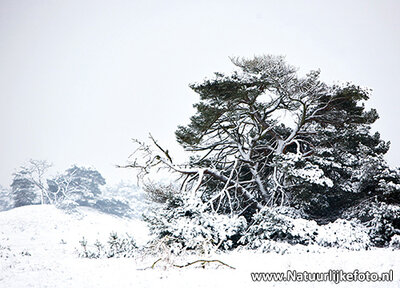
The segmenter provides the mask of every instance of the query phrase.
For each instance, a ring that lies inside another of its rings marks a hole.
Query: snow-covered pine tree
[[[14,203],[11,189],[8,189],[0,185],[0,211],[5,211],[10,209],[14,207]]]
[[[79,205],[88,206],[93,205],[95,201],[101,195],[100,186],[107,184],[102,175],[97,170],[90,168],[80,167],[73,165],[72,167],[67,169],[64,174],[60,174],[52,179],[47,180],[47,182],[50,194],[61,199],[67,199],[74,202]]]
[[[322,115],[310,124],[310,129],[314,133],[302,136],[302,141],[307,141],[312,147],[312,154],[308,157],[299,158],[294,148],[283,156],[283,166],[291,168],[288,178],[292,184],[291,192],[293,196],[291,205],[300,206],[309,213],[318,218],[325,217],[329,220],[337,218],[343,210],[352,206],[368,198],[378,197],[381,201],[385,199],[386,188],[380,187],[385,184],[381,181],[387,178],[384,171],[391,171],[383,157],[389,148],[389,143],[380,139],[379,133],[370,134],[371,126],[378,118],[378,114],[374,109],[367,111],[361,101],[369,99],[368,91],[353,85],[347,85],[343,87],[332,86],[336,99],[332,101],[332,108],[326,115]],[[325,178],[317,177],[326,185],[319,185],[310,181],[309,177],[315,178],[318,173]],[[400,184],[399,174],[393,174],[391,180]]]
[[[12,191],[12,195],[14,202],[14,207],[18,207],[35,204],[36,200],[35,186],[28,178],[26,171],[22,170],[14,174],[13,181],[11,185]]]
[[[370,126],[379,118],[375,110],[366,110],[362,101],[368,100],[370,91],[351,84],[329,86],[319,79],[319,71],[312,71],[304,77],[300,77],[294,67],[287,64],[283,57],[263,56],[252,59],[231,59],[239,69],[230,75],[216,73],[215,77],[190,86],[200,97],[200,102],[193,105],[197,110],[189,125],[179,127],[176,133],[178,141],[186,150],[196,152],[198,156],[192,158],[190,165],[205,173],[203,184],[206,189],[203,198],[212,204],[222,199],[221,212],[228,212],[232,206],[236,213],[250,206],[250,214],[264,206],[293,205],[319,217],[329,216],[337,216],[339,212],[359,199],[382,194],[382,189],[378,189],[385,170],[389,169],[383,158],[389,147],[388,143],[381,140],[378,133],[370,134]],[[398,174],[391,178],[393,183],[400,183]]]
[[[194,153],[189,162],[182,165],[174,164],[168,153],[153,139],[153,143],[162,153],[154,155],[150,147],[137,141],[143,154],[124,167],[140,168],[145,173],[153,167],[161,165],[182,175],[182,192],[187,193],[189,198],[198,197],[211,213],[245,216],[249,224],[253,223],[255,215],[265,207],[292,206],[304,213],[303,217],[311,217],[320,222],[333,221],[346,213],[359,218],[357,213],[350,213],[355,205],[373,200],[396,205],[400,204],[400,175],[398,170],[390,169],[383,158],[390,144],[380,139],[380,134],[371,134],[371,125],[379,118],[375,109],[367,110],[364,105],[371,91],[349,83],[341,85],[328,85],[319,80],[320,71],[312,71],[304,76],[299,76],[296,68],[286,63],[284,58],[267,55],[250,59],[231,59],[237,70],[230,74],[216,73],[214,77],[189,86],[200,96],[200,101],[194,105],[197,111],[188,125],[178,127],[176,134],[177,140],[186,150]],[[393,221],[394,229],[400,228],[398,223]]]

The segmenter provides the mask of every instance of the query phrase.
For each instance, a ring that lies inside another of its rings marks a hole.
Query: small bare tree
[[[26,166],[21,166],[21,171],[23,171],[26,178],[36,187],[38,192],[39,192],[41,204],[45,204],[47,198],[49,201],[51,198],[49,197],[48,190],[46,186],[45,176],[48,170],[52,165],[44,160],[35,160],[31,159]]]

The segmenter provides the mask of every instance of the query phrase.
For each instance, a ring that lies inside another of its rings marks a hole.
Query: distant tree
[[[88,206],[103,212],[119,216],[130,216],[132,211],[127,202],[111,197],[104,197],[101,193],[100,187],[106,184],[105,180],[97,170],[91,168],[79,167],[75,165],[65,171],[66,172],[46,181],[48,182],[49,194],[53,199],[55,203],[60,203],[60,207],[67,209],[72,209],[78,206]]]
[[[91,168],[79,167],[75,165],[65,171],[65,173],[47,181],[50,194],[62,199],[68,198],[70,200],[75,202],[80,205],[87,205],[95,200],[101,193],[100,186],[101,186],[106,184],[105,180],[99,172]]]
[[[61,203],[60,202],[70,198],[69,195],[72,192],[73,186],[70,185],[73,180],[73,178],[69,175],[59,175],[52,179],[47,179],[47,193],[50,203],[55,204]]]
[[[39,203],[44,204],[49,203],[48,191],[45,185],[45,175],[48,169],[51,165],[46,161],[38,160],[34,160],[30,159],[26,165],[20,167],[19,171],[14,174],[13,181],[11,185],[12,189],[12,193],[15,204],[16,207],[33,204],[37,204]]]
[[[29,178],[28,172],[23,170],[14,174],[13,181],[11,185],[12,191],[12,195],[14,202],[14,207],[18,207],[35,204],[37,199],[36,194],[36,189],[35,185]]]
[[[12,192],[11,190],[1,186],[0,184],[0,211],[3,211],[8,210],[14,207]]]
[[[49,203],[50,199],[46,185],[46,174],[51,166],[47,161],[41,160],[36,160],[30,159],[26,165],[20,167],[20,169],[18,173],[20,177],[24,178],[32,184],[36,194],[39,198],[40,203],[43,204]]]

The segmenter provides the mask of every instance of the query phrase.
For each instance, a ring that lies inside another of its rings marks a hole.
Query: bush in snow
[[[11,190],[5,188],[0,185],[0,211],[5,211],[10,209],[14,207],[13,198],[13,194],[12,196]]]
[[[230,249],[234,247],[238,239],[246,226],[246,220],[242,217],[223,215],[214,213],[208,210],[206,205],[197,197],[193,197],[177,193],[173,193],[168,196],[165,203],[158,207],[154,212],[144,216],[145,221],[149,224],[150,231],[156,238],[155,242],[161,241],[168,247],[169,251],[175,254],[179,254],[185,250],[192,250],[204,253],[208,253],[213,249]]]
[[[389,244],[389,246],[395,249],[400,249],[400,235],[394,235],[391,240]]]
[[[14,256],[16,255],[12,253],[10,247],[6,246],[2,246],[0,243],[0,258],[9,258],[13,256]]]
[[[109,240],[104,244],[97,239],[93,245],[89,246],[87,241],[83,236],[83,239],[79,242],[82,248],[83,249],[79,252],[79,256],[85,258],[104,258],[102,257],[111,258],[118,258],[122,257],[127,258],[133,258],[137,253],[137,246],[135,241],[132,237],[128,235],[125,237],[120,237],[114,232],[109,235]]]
[[[123,237],[123,238],[118,237],[117,233],[111,233],[109,239],[107,243],[108,244],[106,254],[108,258],[115,257],[120,258],[118,257],[130,258],[134,257],[136,249],[138,248],[135,241],[131,236],[127,235],[127,237]]]
[[[391,204],[387,204],[383,202],[378,202],[373,199],[368,199],[362,202],[354,208],[348,210],[343,213],[343,216],[347,219],[357,218],[368,228],[371,241],[375,246],[381,247],[388,246],[392,238],[396,235],[400,235],[400,206]]]
[[[103,245],[97,240],[96,241],[94,244],[94,245],[97,249],[94,250],[89,247],[88,248],[88,243],[84,236],[82,239],[83,240],[78,241],[81,246],[81,250],[78,255],[83,258],[99,258],[103,255],[102,250]]]
[[[272,251],[276,251],[276,246],[272,245],[272,241],[282,243],[308,245],[316,245],[324,247],[331,247],[355,250],[367,249],[371,244],[369,240],[368,231],[364,226],[356,222],[344,220],[340,219],[327,225],[318,225],[316,222],[300,218],[295,219],[284,215],[276,208],[266,208],[254,215],[253,220],[239,242],[248,249],[259,249],[265,252]]]
[[[366,223],[370,229],[370,234],[371,240],[375,245],[379,247],[388,246],[391,241],[392,237],[396,235],[400,235],[400,208],[399,206],[384,204],[386,203],[381,203],[371,212],[375,213],[373,215],[374,218],[370,221]]]

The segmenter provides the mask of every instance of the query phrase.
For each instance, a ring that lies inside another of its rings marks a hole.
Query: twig
[[[151,266],[151,269],[154,269],[155,265],[160,261],[163,259],[161,258],[157,259]]]
[[[149,136],[150,138],[157,148],[159,148],[165,155],[168,159],[170,163],[173,163],[172,159],[169,154],[168,150],[164,150],[156,141],[150,133]]]
[[[143,271],[146,270],[150,269],[154,269],[155,265],[160,261],[163,259],[161,258],[160,258],[156,260],[151,266],[143,268],[138,268],[137,270]]]
[[[207,263],[218,263],[222,265],[232,269],[237,269],[219,260],[206,260],[201,259],[182,265],[174,264],[170,264],[174,267],[180,268],[184,268],[192,265],[197,263],[201,263],[203,267]],[[164,259],[160,258],[159,258],[149,267],[148,267],[141,269],[137,269],[140,270],[154,269],[157,263]]]
[[[188,264],[183,265],[171,264],[175,267],[182,268],[184,268],[197,263],[202,263],[204,265],[206,263],[210,263],[215,262],[213,263],[218,263],[232,269],[237,269],[219,260],[195,260],[197,261],[186,263]]]

